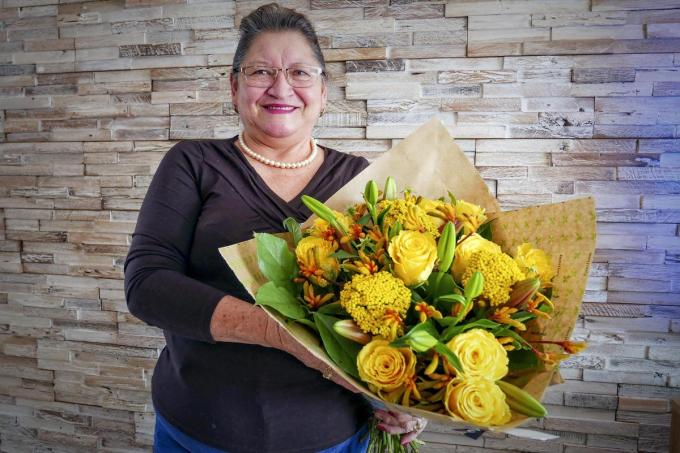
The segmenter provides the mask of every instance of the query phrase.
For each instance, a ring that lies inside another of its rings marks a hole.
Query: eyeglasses
[[[303,65],[295,65],[288,68],[276,68],[264,66],[251,66],[241,67],[240,71],[244,76],[247,85],[253,87],[259,87],[264,88],[269,87],[274,84],[278,76],[279,71],[283,71],[288,84],[293,87],[300,88],[310,87],[316,83],[316,82],[323,73],[322,69],[318,67]]]

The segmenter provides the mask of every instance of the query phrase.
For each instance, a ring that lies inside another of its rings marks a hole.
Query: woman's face
[[[326,87],[321,77],[310,87],[298,88],[289,85],[284,75],[280,70],[274,83],[268,87],[253,87],[246,84],[243,73],[233,74],[231,81],[232,99],[239,112],[245,131],[248,135],[261,141],[271,138],[286,139],[293,141],[302,141],[310,138],[312,129],[326,103]],[[290,31],[284,32],[265,32],[254,40],[243,61],[242,67],[259,65],[276,68],[287,68],[294,65],[320,66],[311,48],[301,33]]]

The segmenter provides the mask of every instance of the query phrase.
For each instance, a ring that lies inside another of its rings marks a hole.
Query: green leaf
[[[516,350],[508,352],[509,366],[510,370],[515,371],[525,370],[527,369],[536,368],[540,365],[539,360],[534,353],[530,350]]]
[[[307,318],[305,318],[301,319],[295,320],[295,322],[299,323],[311,329],[315,332],[318,333],[318,329],[315,323]]]
[[[286,317],[291,319],[298,320],[305,318],[306,310],[296,297],[283,287],[277,286],[274,282],[270,281],[261,286],[257,292],[256,297],[256,303],[264,306],[271,307]]]
[[[360,218],[357,222],[359,225],[364,226],[371,220],[371,216],[370,214],[366,214]]]
[[[436,352],[444,356],[451,365],[457,370],[462,373],[464,373],[463,367],[461,363],[456,354],[449,349],[446,345],[439,341],[434,348]]]
[[[339,367],[352,376],[358,379],[359,377],[356,363],[358,354],[362,346],[337,334],[333,329],[333,324],[340,320],[335,317],[317,312],[313,314],[315,323],[317,326],[325,349],[329,356]]]
[[[455,318],[446,315],[451,313],[453,308],[456,304],[460,304],[464,305],[466,303],[465,299],[462,295],[456,294],[445,294],[437,299],[435,306],[439,311],[445,315],[445,318],[451,318],[441,325],[449,325]]]
[[[530,313],[525,311],[519,311],[511,316],[511,318],[518,321],[523,323],[526,321],[536,318],[536,315]]]
[[[396,339],[390,343],[390,346],[395,347],[404,347],[409,346],[409,339],[416,333],[422,331],[426,332],[435,338],[440,336],[431,320],[427,320],[427,321],[417,324],[413,327],[404,335]]]
[[[382,229],[383,225],[384,219],[388,212],[390,211],[391,207],[392,206],[388,206],[387,208],[381,211],[378,215],[377,219],[377,223]]]
[[[340,249],[331,255],[332,256],[339,260],[344,260],[350,258],[358,258],[358,255],[350,253],[344,250]]]
[[[428,278],[427,297],[430,300],[434,300],[444,295],[456,293],[456,285],[451,275],[447,272],[432,272]]]
[[[492,241],[492,231],[491,224],[494,221],[492,220],[483,224],[478,228],[477,233],[478,234],[483,238],[487,240]]]
[[[530,346],[525,339],[515,332],[510,328],[504,325],[500,325],[491,332],[497,337],[510,337],[512,338],[521,345],[521,347],[525,349],[530,348]]]
[[[445,329],[440,338],[440,341],[447,342],[457,335],[466,331],[470,329],[475,328],[492,329],[500,325],[493,321],[486,319],[481,319],[466,324],[449,326],[447,329]]]
[[[266,233],[255,233],[257,245],[257,253],[258,265],[262,273],[271,281],[281,286],[285,286],[290,287],[292,279],[296,276],[298,270],[295,257],[288,247],[288,243],[283,239],[274,235]]]
[[[345,310],[338,301],[332,303],[328,303],[321,306],[317,311],[325,315],[333,315],[331,316],[345,315],[346,317],[347,314]]]
[[[284,227],[288,232],[292,234],[294,243],[295,247],[302,238],[302,233],[299,222],[291,217],[287,217],[283,222]]]

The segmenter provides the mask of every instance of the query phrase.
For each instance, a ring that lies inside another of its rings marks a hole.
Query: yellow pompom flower
[[[476,271],[480,272],[484,278],[484,284],[483,291],[481,296],[488,301],[493,306],[498,306],[508,301],[512,287],[517,282],[524,279],[524,275],[515,261],[508,255],[504,253],[493,252],[488,250],[481,250],[474,253],[469,260],[468,264],[462,277],[462,282],[464,286]]]
[[[380,211],[390,208],[384,219],[384,225],[388,228],[397,222],[401,223],[403,229],[407,230],[418,231],[422,233],[428,232],[435,238],[439,236],[439,230],[432,217],[427,214],[426,211],[417,205],[414,197],[407,197],[406,199],[384,200],[378,203],[378,207]]]
[[[471,376],[482,377],[495,381],[504,377],[508,372],[508,361],[507,352],[493,334],[484,329],[474,328],[456,336],[447,343],[447,347],[458,356],[463,368],[463,374],[466,378]]]
[[[408,286],[414,286],[423,282],[428,278],[432,271],[437,257],[437,245],[434,239],[430,234],[414,231],[402,230],[399,234],[392,239],[388,247],[388,252],[393,261],[394,269],[394,273]]]
[[[389,345],[389,341],[381,339],[374,339],[363,347],[357,357],[357,365],[360,378],[369,385],[370,389],[375,392],[391,392],[405,386],[415,375],[416,356],[409,348],[394,348]]]
[[[505,393],[492,380],[481,377],[475,376],[462,379],[454,379],[447,384],[444,402],[445,407],[450,415],[476,425],[486,427],[503,425],[510,421],[512,414],[507,402]]]
[[[475,233],[466,238],[457,245],[452,270],[454,279],[461,284],[463,275],[470,259],[474,253],[480,250],[485,250],[496,253],[501,253],[502,251],[499,245],[486,239]]]
[[[461,200],[457,200],[455,206],[456,219],[459,224],[463,226],[463,234],[470,234],[476,232],[479,227],[486,221],[485,209],[475,204]]]
[[[542,283],[550,282],[553,278],[555,274],[552,264],[551,257],[541,249],[533,248],[530,243],[523,243],[516,248],[515,260],[521,269],[525,274],[527,278],[538,278]]]
[[[390,340],[400,333],[401,325],[398,330],[394,328],[393,322],[386,322],[397,316],[399,320],[403,320],[410,305],[411,293],[401,280],[384,271],[368,275],[360,274],[354,275],[351,281],[345,284],[340,293],[340,304],[354,320],[362,331],[373,335],[377,335]]]

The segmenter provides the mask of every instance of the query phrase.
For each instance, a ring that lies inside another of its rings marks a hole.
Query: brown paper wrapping
[[[578,316],[595,245],[595,211],[593,198],[588,198],[503,212],[479,174],[450,136],[439,120],[432,119],[371,164],[325,203],[340,212],[350,205],[361,201],[365,183],[372,178],[381,185],[389,175],[394,177],[400,190],[408,186],[419,195],[436,199],[450,191],[458,198],[483,206],[490,218],[497,218],[492,224],[494,239],[507,253],[523,242],[529,242],[551,255],[557,272],[554,279],[553,300],[556,308],[551,320],[536,322],[530,334],[536,339],[565,340],[569,339]],[[448,416],[386,403],[368,391],[362,384],[346,374],[330,360],[323,350],[319,340],[304,327],[284,320],[275,312],[268,312],[313,354],[324,361],[375,403],[426,418],[432,422],[466,428],[471,426]],[[258,288],[267,281],[257,267],[255,239],[219,249],[220,253],[247,290],[254,296]],[[525,389],[539,400],[553,377],[553,371],[540,371],[525,377]],[[508,431],[526,420],[525,416],[516,416],[509,424],[493,428],[500,431]],[[517,430],[514,434],[532,437],[528,430]]]

